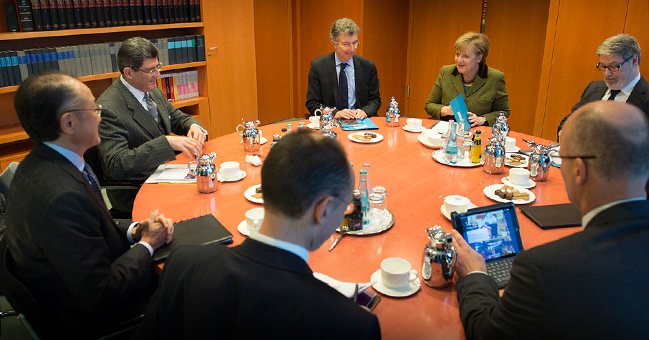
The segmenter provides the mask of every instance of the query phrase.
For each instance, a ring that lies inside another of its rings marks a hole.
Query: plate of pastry
[[[261,191],[261,184],[256,185],[252,186],[251,187],[245,190],[244,194],[245,198],[254,203],[263,204],[263,195]]]
[[[383,136],[381,134],[374,132],[355,132],[357,133],[352,133],[348,134],[348,139],[354,142],[363,143],[375,143],[379,142],[383,140]]]
[[[521,187],[517,186],[512,186],[501,184],[495,184],[487,186],[483,189],[483,193],[489,198],[493,200],[498,202],[505,203],[511,202],[515,204],[527,204],[533,202],[535,199],[535,195],[531,191]]]

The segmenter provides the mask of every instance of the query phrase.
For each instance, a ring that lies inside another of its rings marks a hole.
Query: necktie
[[[149,93],[145,93],[145,99],[147,104],[147,108],[149,112],[156,122],[159,122],[159,116],[157,106],[158,105],[154,102]]]
[[[101,190],[98,183],[98,179],[90,167],[87,163],[85,163],[83,173],[85,178],[89,181],[91,185],[95,190],[99,197],[102,197]]]
[[[346,63],[340,63],[339,85],[338,89],[339,91],[337,109],[341,110],[348,108],[348,87],[346,74],[344,70],[347,65]]]
[[[615,97],[622,91],[620,90],[611,90],[610,97],[607,99],[610,101],[614,101]]]

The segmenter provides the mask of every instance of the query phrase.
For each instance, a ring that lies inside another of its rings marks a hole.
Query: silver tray
[[[394,215],[389,209],[387,210],[390,214],[390,222],[384,225],[382,225],[377,228],[372,228],[371,230],[367,230],[349,231],[345,233],[348,235],[371,235],[380,233],[385,231],[389,229],[394,225],[395,221]],[[337,228],[336,231],[340,233],[340,228]]]
[[[455,167],[473,167],[482,166],[484,163],[484,157],[482,158],[481,163],[474,163],[470,161],[469,157],[464,157],[460,162],[453,164],[446,162],[444,150],[437,150],[432,153],[432,158],[439,163],[450,166]]]

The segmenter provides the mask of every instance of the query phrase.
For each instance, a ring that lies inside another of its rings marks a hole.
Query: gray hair
[[[117,62],[119,70],[123,75],[123,70],[127,67],[134,69],[139,69],[143,64],[145,59],[158,57],[158,51],[155,45],[147,39],[140,37],[134,37],[128,39],[123,42],[117,54]]]
[[[332,25],[330,32],[330,40],[337,42],[340,34],[349,35],[360,32],[359,26],[352,20],[348,18],[343,18],[335,21]]]
[[[598,47],[597,51],[597,55],[609,55],[616,54],[620,56],[625,60],[630,57],[634,55],[638,55],[638,61],[640,61],[641,55],[641,49],[639,44],[635,38],[627,34],[618,34],[618,35],[608,38]]]
[[[579,120],[578,124],[573,124],[573,127],[565,137],[569,140],[566,144],[570,145],[570,154],[577,156],[597,156],[593,160],[596,171],[602,176],[613,178],[625,175],[634,177],[645,176],[649,173],[649,119],[635,107],[631,107],[629,111],[636,111],[645,124],[638,124],[637,120],[633,122],[612,122],[604,118],[608,115],[598,106],[590,106],[574,117]]]

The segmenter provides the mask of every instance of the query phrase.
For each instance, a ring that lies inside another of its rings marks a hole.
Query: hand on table
[[[207,137],[203,129],[199,126],[195,124],[191,125],[191,126],[187,135],[190,138],[199,141],[201,144],[204,143]]]
[[[456,230],[452,230],[453,243],[457,252],[457,261],[455,266],[455,270],[461,278],[462,277],[472,272],[477,271],[487,272],[485,259],[482,256],[470,247],[470,246]]]
[[[158,209],[149,215],[149,217],[141,221],[138,226],[138,232],[141,236],[141,241],[147,242],[152,248],[157,249],[166,243],[167,245],[172,239],[173,230],[174,228],[171,219],[166,218],[163,214],[158,214]]]
[[[478,116],[471,112],[468,112],[468,122],[471,123],[471,127],[486,125],[487,121],[486,118],[482,117],[483,116]]]
[[[351,119],[355,119],[356,117],[354,111],[349,109],[342,109],[344,110],[340,110],[335,114],[335,118]]]
[[[195,154],[202,155],[202,149],[203,143],[197,140],[189,137],[183,136],[166,136],[167,140],[172,148],[173,150],[182,152],[186,155],[191,159],[193,159]]]

